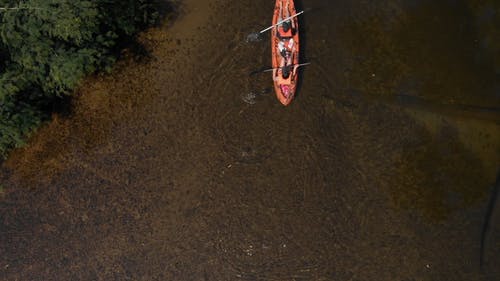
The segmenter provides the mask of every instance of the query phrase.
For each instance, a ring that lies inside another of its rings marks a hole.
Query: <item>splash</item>
[[[249,34],[246,38],[246,42],[249,43],[254,42],[258,42],[262,41],[263,38],[261,37],[260,33],[253,33]]]
[[[256,103],[257,94],[253,91],[242,95],[242,99],[245,103],[250,104],[252,105]]]

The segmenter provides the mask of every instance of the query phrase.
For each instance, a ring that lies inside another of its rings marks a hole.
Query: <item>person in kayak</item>
[[[276,82],[280,85],[291,85],[296,72],[298,67],[298,65],[294,65],[292,68],[292,65],[285,65],[273,70],[273,77]]]
[[[287,40],[279,40],[278,45],[277,45],[279,53],[281,53],[285,50],[288,50],[294,52],[295,50],[295,43],[293,39],[294,38],[291,38]]]
[[[281,40],[292,38],[294,34],[294,31],[292,27],[291,29],[291,25],[290,21],[286,21],[288,22],[284,22],[279,28],[277,33],[277,37]]]
[[[276,33],[278,38],[281,40],[290,38],[294,36],[295,32],[295,24],[294,20],[288,20],[279,25],[278,29]],[[280,22],[285,18],[286,18],[290,17],[289,4],[289,2],[287,1],[285,10],[283,10],[282,3],[280,0],[280,9],[279,13],[278,22]]]
[[[292,65],[288,65],[286,66],[280,67],[278,71],[274,71],[278,73],[275,75],[274,79],[276,83],[277,83],[280,89],[282,94],[285,98],[289,98],[293,93],[293,85],[294,77],[296,74],[296,70],[297,72],[298,65],[296,65],[292,67]]]
[[[278,51],[281,55],[285,60],[285,64],[290,65],[291,65],[293,60],[293,56],[295,52],[295,50],[293,38],[288,41],[288,45],[287,43],[286,46],[284,41],[279,41],[277,47]]]

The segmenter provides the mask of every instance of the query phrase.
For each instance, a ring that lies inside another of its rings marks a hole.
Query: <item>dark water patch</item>
[[[500,3],[497,1],[467,1],[468,5],[471,9],[475,17],[474,25],[480,37],[479,44],[480,47],[476,53],[477,59],[487,64],[491,65],[497,75],[500,75],[500,57],[498,51],[500,48],[500,34],[498,27],[500,24]]]
[[[406,22],[397,33],[397,38],[400,42],[398,50],[398,54],[404,54],[403,61],[409,68],[409,77],[420,77],[422,86],[418,90],[421,95],[434,99],[438,98],[442,101],[447,100],[451,102],[482,105],[487,106],[498,102],[492,94],[494,86],[498,84],[497,78],[486,63],[477,60],[478,45],[479,35],[474,27],[474,16],[464,0],[443,2],[426,2],[410,12]]]
[[[451,127],[444,127],[434,136],[429,136],[418,141],[415,146],[406,148],[396,165],[397,172],[392,183],[390,184],[396,204],[404,208],[417,208],[430,218],[440,220],[444,219],[452,212],[472,207],[479,203],[486,194],[487,178],[482,167],[482,162],[478,159],[457,140],[456,131]]]
[[[427,101],[421,98],[409,95],[396,95],[397,104],[406,107],[424,111],[437,113],[441,115],[459,117],[493,122],[500,125],[500,107],[486,107],[470,105],[452,104],[439,104]]]
[[[308,49],[312,55],[321,57],[323,64],[328,63],[328,73],[340,76],[343,71],[347,71],[348,76],[337,81],[341,87],[354,87],[365,94],[379,97],[399,94],[398,90],[401,85],[415,85],[415,95],[426,99],[481,106],[489,106],[500,103],[495,90],[498,86],[499,80],[491,65],[491,60],[479,60],[478,55],[485,53],[478,44],[482,35],[476,29],[476,15],[468,5],[470,1],[387,1],[374,3],[340,2],[328,5],[328,10],[332,11],[332,16],[319,22],[316,18],[310,18],[315,27],[307,30],[309,38],[317,38]],[[321,40],[325,40],[329,44],[321,44]]]
[[[485,260],[485,253],[487,244],[486,243],[487,239],[490,234],[490,230],[492,223],[492,216],[494,211],[497,206],[498,199],[500,187],[500,170],[497,176],[496,181],[493,185],[491,193],[489,202],[486,209],[486,212],[481,232],[480,249],[480,266],[483,267]]]

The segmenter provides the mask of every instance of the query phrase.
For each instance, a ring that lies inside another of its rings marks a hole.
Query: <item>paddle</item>
[[[274,27],[279,25],[287,21],[304,13],[304,11],[301,11],[297,13],[296,14],[286,18],[271,26],[260,31],[259,34],[261,34],[273,28]]]
[[[271,29],[276,26],[277,26],[287,21],[304,13],[305,12],[304,10],[299,12],[294,15],[288,17],[278,22],[277,23],[266,28],[257,33],[252,33],[247,36],[247,41],[256,41],[260,39],[260,34],[261,34]]]
[[[283,67],[279,67],[277,68],[267,68],[263,70],[258,70],[254,71],[249,74],[251,76],[259,73],[263,73],[272,71],[276,69],[282,68]],[[310,62],[306,62],[308,63],[304,63],[295,65],[289,65],[291,66],[295,66],[299,67],[304,66],[311,64]]]

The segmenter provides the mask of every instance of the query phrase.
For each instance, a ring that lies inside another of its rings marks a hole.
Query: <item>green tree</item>
[[[122,46],[121,42],[129,42],[143,28],[159,20],[160,0],[28,0],[22,1],[0,0],[0,57],[4,59],[0,64],[0,154],[4,156],[10,148],[21,145],[26,136],[50,115],[45,109],[56,99],[64,95],[70,95],[73,89],[84,76],[99,70],[109,70],[116,58],[117,50]]]

